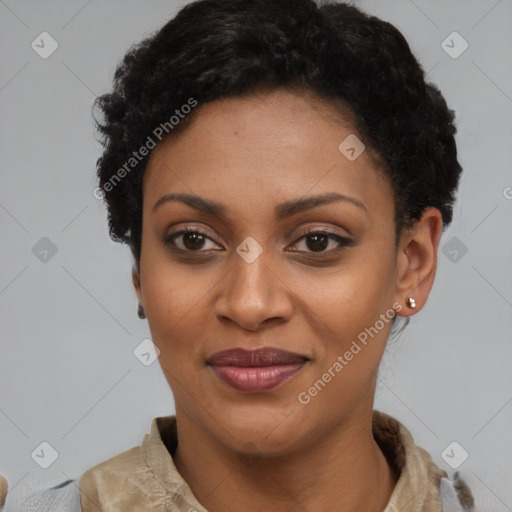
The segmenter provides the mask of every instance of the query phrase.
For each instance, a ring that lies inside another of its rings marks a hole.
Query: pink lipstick
[[[239,348],[222,351],[215,354],[208,359],[207,363],[221,380],[235,389],[241,391],[254,393],[274,389],[282,383],[294,377],[304,366],[309,361],[307,357],[273,347],[265,347],[252,351]]]

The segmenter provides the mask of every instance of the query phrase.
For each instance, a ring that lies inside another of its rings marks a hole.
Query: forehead
[[[144,179],[144,209],[150,208],[163,194],[174,192],[192,193],[203,197],[219,199],[236,207],[261,207],[265,204],[317,193],[336,192],[355,197],[383,213],[392,211],[392,188],[366,148],[354,161],[339,149],[342,142],[360,139],[353,123],[351,111],[342,105],[325,101],[310,93],[298,93],[280,89],[241,97],[224,99],[198,106],[183,130],[165,139],[154,149],[148,162]]]

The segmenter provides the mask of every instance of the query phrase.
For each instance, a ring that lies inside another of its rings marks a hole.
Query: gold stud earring
[[[411,297],[407,297],[405,302],[408,307],[412,309],[416,308],[416,303],[415,299]]]

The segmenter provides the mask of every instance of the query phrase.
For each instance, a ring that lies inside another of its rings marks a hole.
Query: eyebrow
[[[310,209],[326,204],[342,201],[353,204],[364,210],[368,215],[368,210],[364,204],[356,198],[333,192],[329,193],[291,200],[281,203],[275,207],[275,218],[279,221]],[[179,193],[171,193],[163,196],[155,203],[152,209],[152,214],[162,205],[169,202],[180,202],[203,213],[225,219],[227,211],[225,206],[217,202],[194,195]]]

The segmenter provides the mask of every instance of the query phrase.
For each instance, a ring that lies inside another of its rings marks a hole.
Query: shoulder
[[[78,479],[68,479],[50,487],[47,481],[32,480],[20,483],[7,493],[5,504],[2,510],[0,501],[0,511],[5,512],[82,512],[81,494],[94,501],[97,494],[106,487],[114,492],[123,490],[124,483],[140,470],[144,463],[140,454],[140,447],[135,447],[114,456],[92,467],[83,473]]]
[[[473,495],[467,484],[457,471],[452,478],[448,478],[444,477],[440,479],[439,486],[439,497],[442,508],[442,512],[478,512],[475,506]]]
[[[8,487],[8,485],[6,480],[1,474],[0,476],[0,509],[1,511],[3,505],[4,505],[7,493]]]
[[[133,467],[144,463],[141,453],[140,446],[136,446],[127,450],[117,454],[97,464],[86,471],[82,476],[89,475],[103,471],[126,472],[128,468],[132,469]]]
[[[8,493],[3,512],[82,512],[80,501],[80,492],[77,480],[68,479],[50,488],[40,488],[40,484],[31,482],[19,484],[19,488]]]
[[[116,455],[99,463],[85,471],[80,478],[80,487],[86,491],[91,490],[93,487],[104,486],[108,480],[109,489],[120,484],[128,479],[133,475],[143,471],[147,467],[141,453],[140,446],[137,446]]]
[[[151,469],[146,462],[140,446],[125,451],[94,466],[83,473],[79,480],[82,507],[85,511],[101,509],[107,504],[115,503],[116,508],[111,510],[145,510],[164,499],[165,491],[157,482]]]
[[[410,501],[410,495],[414,496],[416,501],[421,502],[424,510],[434,510],[442,512],[477,512],[472,492],[458,471],[450,478],[447,472],[439,467],[425,449],[417,445],[412,435],[406,427],[395,418],[379,411],[374,411],[372,428],[375,438],[391,465],[400,476],[390,501],[395,505],[400,505],[403,509]]]

